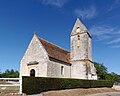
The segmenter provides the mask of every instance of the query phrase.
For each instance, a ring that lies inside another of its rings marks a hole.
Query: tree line
[[[0,78],[19,78],[19,72],[16,70],[10,69],[12,70],[6,69],[8,70],[4,70],[6,71],[2,73],[1,71],[0,73]]]
[[[98,77],[99,80],[112,80],[116,82],[120,82],[120,75],[117,74],[113,72],[109,73],[106,66],[105,66],[101,63],[94,62],[96,70]]]

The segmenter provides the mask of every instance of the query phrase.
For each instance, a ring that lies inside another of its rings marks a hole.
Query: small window
[[[78,35],[78,40],[80,40],[80,35]]]
[[[64,75],[64,66],[61,66],[61,75]]]
[[[30,71],[30,76],[35,77],[35,71],[36,70],[32,69]]]
[[[77,38],[78,36],[77,44],[78,49],[80,46],[80,36],[78,34]]]
[[[76,32],[79,33],[80,33],[80,27],[77,27]]]

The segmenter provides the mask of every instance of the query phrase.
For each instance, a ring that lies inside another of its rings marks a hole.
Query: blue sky
[[[43,38],[64,48],[68,50],[70,49],[70,34],[74,24],[77,17],[81,18],[82,21],[88,29],[92,35],[93,37],[93,61],[104,63],[104,65],[108,68],[109,72],[115,72],[119,74],[120,74],[120,64],[119,60],[120,56],[120,0],[0,0],[0,69],[2,72],[7,69],[14,69],[19,70],[20,62],[21,59],[29,43],[33,36],[34,32],[34,30],[37,34],[37,35]]]

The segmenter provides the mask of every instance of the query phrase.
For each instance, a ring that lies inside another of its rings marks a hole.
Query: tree
[[[116,82],[120,82],[120,75],[117,74],[113,72],[112,73],[108,73],[107,69],[108,68],[103,65],[103,64],[95,62],[94,62],[97,74],[99,79],[102,80],[112,80]]]
[[[1,74],[1,70],[0,73],[0,79],[2,77]]]
[[[105,80],[105,77],[107,73],[107,68],[102,64],[95,62],[94,63],[96,70],[96,72],[98,76],[99,79],[104,80]]]
[[[113,72],[111,73],[110,73],[113,78],[114,81],[120,82],[120,76],[117,74]]]
[[[12,68],[11,70],[7,69],[4,73],[1,74],[1,77],[4,78],[15,78],[19,77],[19,72],[18,71],[14,71]]]

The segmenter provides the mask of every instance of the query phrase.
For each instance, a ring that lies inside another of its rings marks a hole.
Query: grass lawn
[[[4,81],[0,81],[0,84],[10,84],[8,82]]]

